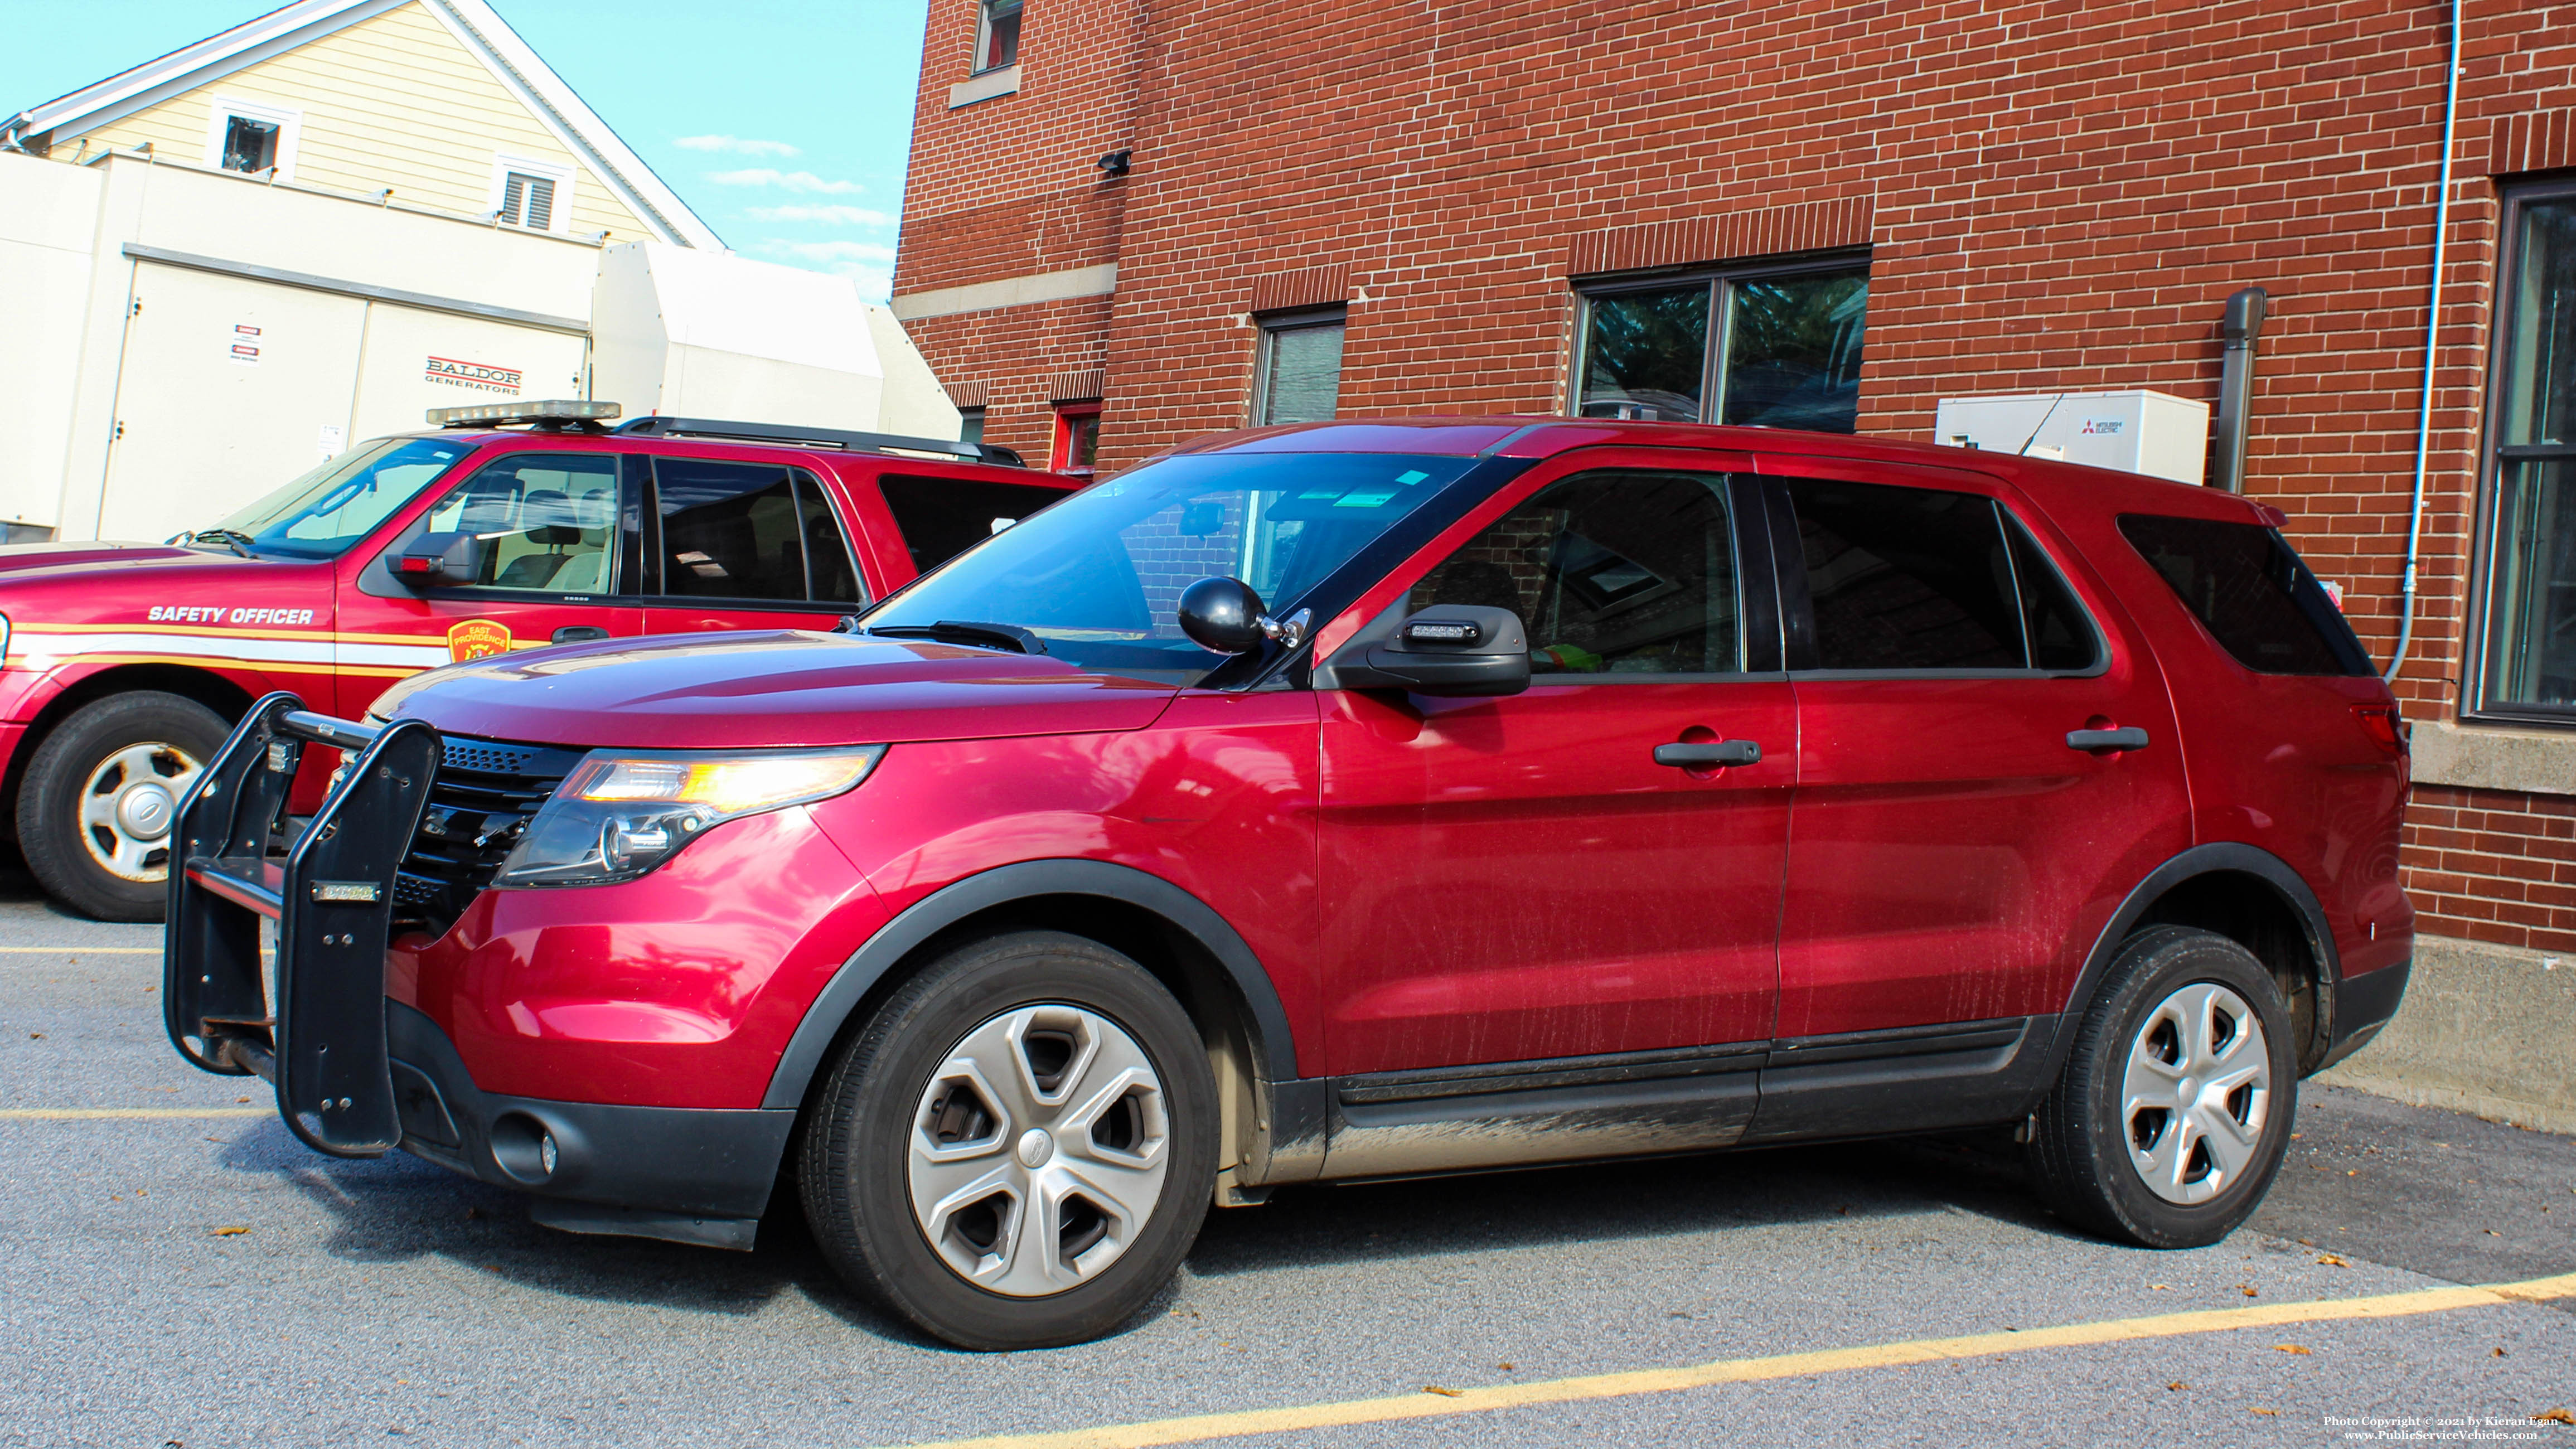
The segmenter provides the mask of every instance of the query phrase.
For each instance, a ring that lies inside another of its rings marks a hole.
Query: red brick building
[[[2125,388],[2216,400],[2224,299],[2245,286],[2269,291],[2243,474],[2245,492],[2274,504],[2383,664],[2395,646],[2421,421],[2426,421],[2419,602],[2399,691],[2418,730],[2411,886],[2427,931],[2558,1003],[2557,1041],[2576,1018],[2576,447],[2576,284],[2576,6],[2515,0],[2469,6],[2450,92],[2451,10],[2422,0],[1869,3],[1383,5],[1370,0],[1249,7],[1058,0],[932,0],[894,307],[984,437],[1025,450],[1120,467],[1190,435],[1301,415],[1636,410],[1932,438],[1940,398]],[[2425,357],[2446,100],[2457,105],[2436,352]],[[2523,1099],[2468,1080],[2451,1097]],[[2513,1006],[2461,997],[2462,1020]]]

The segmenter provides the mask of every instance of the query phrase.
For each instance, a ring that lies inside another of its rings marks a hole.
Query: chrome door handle
[[[2068,748],[2092,752],[2141,750],[2149,745],[2149,736],[2143,728],[2130,727],[2113,729],[2079,729],[2068,732],[2064,739]]]
[[[1726,740],[1710,742],[1681,742],[1658,745],[1653,752],[1653,760],[1660,765],[1685,768],[1758,764],[1763,755],[1759,742],[1748,740]]]

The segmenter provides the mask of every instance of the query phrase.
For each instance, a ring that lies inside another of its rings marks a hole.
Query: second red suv
[[[1777,431],[1497,418],[1329,424],[1238,434],[1162,456],[996,534],[867,613],[862,630],[592,644],[461,665],[396,686],[363,723],[262,703],[188,802],[173,886],[167,1003],[173,1042],[206,1070],[266,1074],[293,1129],[324,1152],[411,1152],[534,1194],[541,1223],[742,1247],[791,1194],[840,1270],[928,1331],[978,1348],[1053,1344],[1108,1331],[1142,1308],[1177,1266],[1210,1203],[1251,1204],[1279,1185],[2011,1123],[2058,1212],[2141,1245],[2207,1244],[2246,1218],[2281,1162],[2300,1078],[2368,1040],[2399,1004],[2413,929],[2396,870],[2405,749],[2391,695],[2268,511],[2234,496],[2033,460]],[[266,849],[285,778],[315,742],[360,751],[321,814],[282,858]],[[278,1000],[262,993],[258,917],[279,920]]]

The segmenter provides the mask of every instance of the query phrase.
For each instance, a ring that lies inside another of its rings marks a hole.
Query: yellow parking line
[[[208,1108],[40,1108],[0,1109],[0,1120],[202,1119],[274,1116],[274,1107],[212,1107]]]
[[[157,945],[148,947],[82,946],[0,946],[0,954],[91,954],[127,954],[159,956],[163,954],[163,947]]]
[[[913,1449],[1135,1449],[1208,1440],[1596,1400],[1740,1383],[2087,1345],[2316,1322],[2390,1318],[2576,1296],[2576,1274],[2511,1283],[2437,1288],[2389,1295],[2199,1311],[1943,1339],[1931,1339],[1451,1391],[1429,1389],[1392,1397],[1197,1416],[1057,1432],[993,1436],[917,1445]]]

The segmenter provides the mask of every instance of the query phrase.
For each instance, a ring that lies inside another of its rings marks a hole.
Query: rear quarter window
[[[1065,490],[1034,485],[945,478],[886,475],[879,479],[880,490],[902,536],[916,571],[925,572],[993,534],[1004,520],[1013,523],[1068,495]]]
[[[2258,524],[2152,515],[2122,515],[2119,529],[2233,658],[2255,672],[2286,675],[2361,676],[2376,673],[2365,651],[2321,584],[2277,531]]]

